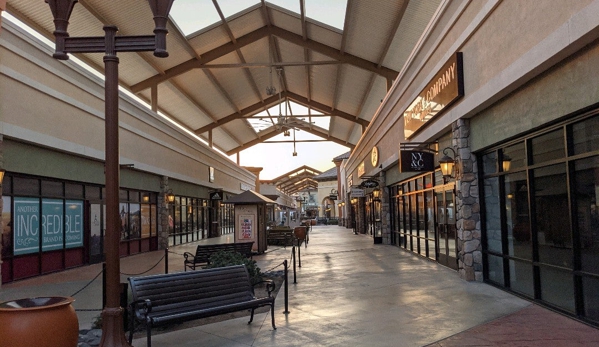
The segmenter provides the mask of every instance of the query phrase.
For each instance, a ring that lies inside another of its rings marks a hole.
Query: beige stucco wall
[[[30,146],[45,147],[72,156],[78,157],[101,164],[104,158],[104,81],[70,61],[63,62],[52,59],[52,49],[33,39],[5,20],[0,36],[0,131],[6,140],[26,143]],[[210,188],[220,188],[231,193],[241,193],[241,184],[254,187],[256,176],[236,164],[162,118],[128,95],[122,93],[119,103],[120,145],[120,164],[133,164],[135,170],[173,178],[177,180]],[[26,157],[14,158],[9,156],[3,165],[6,170],[53,177],[72,176],[72,170],[77,170],[77,161],[66,162],[71,164],[45,172],[39,163],[27,161]],[[78,180],[96,182],[102,175],[87,175],[84,169]],[[209,182],[209,166],[215,167],[215,182]],[[175,194],[186,195],[186,191],[174,191]]]
[[[399,144],[403,142],[436,142],[449,132],[452,123],[461,117],[472,118],[472,149],[476,150],[507,138],[527,131],[552,120],[597,102],[597,85],[593,78],[596,74],[597,56],[596,39],[599,35],[599,0],[545,1],[493,0],[465,1],[443,1],[437,18],[416,48],[402,73],[398,77],[361,140],[347,162],[346,172],[353,173],[355,185],[357,166],[364,160],[367,174],[378,171],[369,165],[372,146],[379,146],[380,159],[385,170],[396,170]],[[450,57],[457,51],[463,52],[464,64],[464,96],[407,141],[403,135],[403,112]],[[408,178],[393,174],[386,176],[393,181]]]

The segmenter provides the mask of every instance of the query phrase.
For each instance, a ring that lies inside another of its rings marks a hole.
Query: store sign
[[[240,189],[243,191],[253,190],[251,189],[254,187],[246,183],[242,182],[240,184]]]
[[[365,174],[365,166],[364,162],[361,162],[358,167],[357,169],[358,175],[358,177],[360,177]]]
[[[358,197],[364,197],[365,195],[364,189],[358,188],[351,188],[350,192],[350,196],[351,198]]]
[[[371,163],[373,167],[376,167],[378,165],[379,157],[379,152],[377,147],[375,145],[372,149],[371,154]]]
[[[40,209],[39,198],[23,198],[15,197],[14,202],[14,255],[33,253],[38,252],[41,240],[42,251],[47,251],[63,249],[63,245],[70,248],[83,246],[83,202],[76,200],[66,200],[66,209],[62,199],[42,199],[40,215]]]
[[[434,153],[425,151],[420,151],[400,150],[399,171],[402,172],[423,172],[434,171]]]
[[[364,188],[375,188],[379,186],[379,182],[378,181],[369,179],[370,180],[366,180],[361,183],[360,186]]]
[[[330,195],[329,198],[331,200],[337,200],[338,198],[338,196],[336,195]]]
[[[223,200],[223,193],[222,191],[219,191],[215,192],[211,192],[209,196],[210,198],[210,200]]]
[[[428,122],[458,99],[464,95],[462,52],[456,52],[434,77],[404,112],[404,134],[406,138],[410,137]]]

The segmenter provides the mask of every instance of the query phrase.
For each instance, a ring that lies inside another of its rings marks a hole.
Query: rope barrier
[[[94,281],[103,273],[103,268],[93,279],[80,289],[70,296],[72,297],[76,296],[78,294],[90,285]]]
[[[138,276],[146,273],[150,271],[160,264],[165,257],[164,255],[156,264],[149,269],[145,271],[140,273],[132,274],[121,272],[120,273],[121,275],[130,276]]]
[[[273,267],[268,270],[266,270],[262,273],[266,273],[270,272],[275,269],[285,264],[284,263],[284,262],[280,264]]]
[[[184,256],[184,254],[175,252],[173,252],[169,250],[169,251],[166,252],[170,253],[178,255],[183,256]]]

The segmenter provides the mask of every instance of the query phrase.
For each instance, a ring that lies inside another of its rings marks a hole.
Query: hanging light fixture
[[[165,195],[166,202],[169,204],[172,204],[175,200],[175,196],[171,189],[169,189]]]
[[[456,154],[455,152],[452,148],[448,147],[443,150],[443,152],[444,156],[439,160],[440,167],[444,180],[448,180],[452,175],[453,170],[456,162],[455,160]],[[451,151],[453,154],[453,158],[449,157],[447,153],[447,151]]]
[[[296,141],[295,134],[295,129],[293,129],[293,144],[294,150],[292,155],[295,156],[297,156],[296,148],[296,144],[295,139]]]

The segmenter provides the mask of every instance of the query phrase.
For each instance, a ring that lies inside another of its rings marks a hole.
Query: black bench
[[[286,227],[274,227],[267,230],[267,244],[269,245],[292,246],[297,243],[294,233],[293,229]]]
[[[151,328],[172,323],[179,323],[238,311],[251,310],[251,315],[248,324],[252,322],[255,308],[270,306],[273,329],[276,329],[274,317],[274,305],[275,297],[271,295],[275,288],[274,281],[266,280],[258,283],[266,282],[268,297],[255,298],[254,291],[247,269],[244,265],[231,266],[188,272],[183,272],[128,278],[132,294],[132,302],[129,306],[131,323],[129,337],[129,344],[131,344],[136,321],[146,323],[147,335],[147,346],[151,347]]]
[[[195,255],[189,252],[184,252],[184,268],[185,272],[189,268],[195,270],[197,266],[204,266],[210,263],[209,259],[211,255],[220,251],[236,252],[240,253],[248,258],[252,258],[252,253],[253,241],[251,242],[245,242],[222,244],[201,244],[197,246]]]

